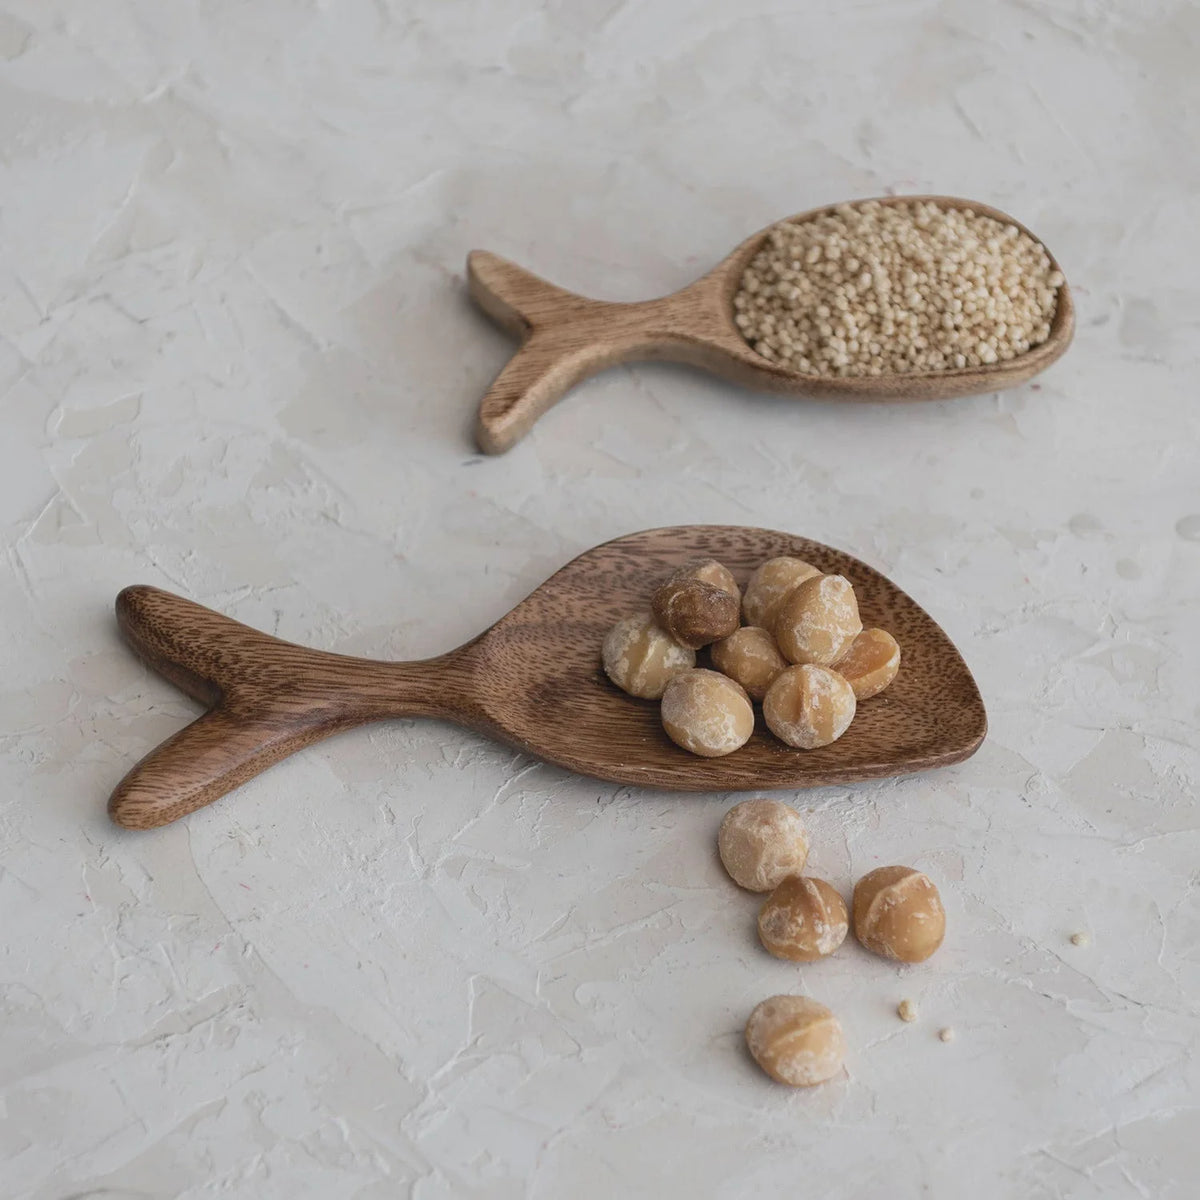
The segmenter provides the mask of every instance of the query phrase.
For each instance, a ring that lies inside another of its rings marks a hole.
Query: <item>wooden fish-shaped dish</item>
[[[733,302],[746,268],[774,225],[749,237],[703,278],[667,297],[634,303],[613,303],[590,299],[565,290],[488,251],[472,251],[467,259],[470,295],[495,322],[521,339],[522,345],[490,386],[479,407],[476,435],[480,449],[493,455],[508,450],[574,385],[605,368],[630,361],[663,360],[693,365],[742,385],[766,391],[837,400],[937,400],[999,390],[1020,384],[1045,369],[1065,352],[1074,334],[1074,309],[1067,284],[1060,286],[1048,339],[1013,359],[975,367],[874,376],[831,376],[803,373],[757,354],[735,324]],[[942,196],[879,197],[882,206],[931,201],[946,209],[966,209],[1014,226],[1038,242],[1036,236],[1002,211],[975,202]],[[837,206],[825,206],[789,219],[798,223],[834,210]]]
[[[379,662],[308,649],[266,635],[181,597],[147,586],[126,587],[117,598],[117,619],[127,639],[148,664],[208,710],[149,754],[120,782],[109,801],[109,813],[119,825],[142,830],[167,823],[206,805],[306,745],[360,724],[388,718],[429,717],[454,721],[571,771],[638,787],[711,792],[847,783],[917,771],[961,761],[975,752],[987,732],[984,706],[971,674],[950,639],[914,601],[877,571],[848,555],[807,539],[762,529],[725,526],[686,526],[635,533],[596,547],[568,563],[486,632],[449,653],[420,662]],[[673,570],[698,558],[716,558],[729,567],[741,585],[764,559],[793,554],[854,583],[865,625],[886,628],[903,649],[900,673],[886,693],[864,702],[847,734],[829,746],[810,751],[791,750],[758,725],[748,744],[723,759],[696,758],[672,743],[662,729],[658,702],[633,699],[613,686],[600,669],[601,640],[618,618],[646,608],[653,589]]]

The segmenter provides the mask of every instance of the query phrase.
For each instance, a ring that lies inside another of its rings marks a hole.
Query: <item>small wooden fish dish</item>
[[[804,373],[760,355],[742,334],[735,320],[734,300],[747,267],[776,226],[770,226],[747,238],[703,278],[666,297],[635,303],[607,303],[571,293],[490,252],[476,250],[467,257],[470,294],[489,317],[521,340],[521,346],[488,389],[479,407],[476,435],[481,451],[496,454],[510,449],[572,386],[608,367],[634,361],[660,360],[689,364],[750,388],[805,397],[851,401],[938,400],[1000,390],[1018,385],[1047,368],[1065,352],[1074,334],[1074,309],[1068,286],[1060,285],[1047,339],[1012,359],[984,365],[890,374],[842,376]],[[975,202],[940,196],[899,196],[852,203],[894,206],[925,202],[990,218],[1039,239],[1002,211]],[[799,224],[837,209],[827,206],[788,219]]]
[[[171,822],[215,800],[299,749],[357,725],[389,718],[428,717],[453,721],[571,771],[635,787],[711,792],[843,784],[918,771],[962,761],[976,750],[987,732],[984,706],[971,674],[950,639],[914,601],[881,574],[845,553],[785,533],[733,526],[685,526],[634,533],[597,547],[572,560],[481,636],[443,655],[419,662],[379,662],[304,648],[266,635],[178,596],[147,586],[126,587],[116,599],[117,620],[128,641],[146,662],[208,710],[136,764],[108,801],[111,819],[128,828],[145,829]],[[672,571],[699,558],[716,558],[730,568],[741,586],[759,562],[782,555],[800,556],[827,573],[840,573],[854,583],[864,623],[888,629],[904,648],[900,673],[887,692],[865,703],[849,731],[834,744],[810,751],[790,750],[758,724],[748,743],[723,759],[697,759],[671,742],[662,729],[657,702],[636,700],[613,687],[600,668],[600,643],[616,619],[645,608],[652,590]]]

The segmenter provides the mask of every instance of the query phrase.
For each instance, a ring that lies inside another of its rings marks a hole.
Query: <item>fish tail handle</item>
[[[417,663],[376,662],[309,649],[273,637],[184,598],[146,585],[127,587],[117,596],[116,613],[121,631],[143,661],[209,710],[148,754],[119,783],[108,801],[109,816],[120,826],[145,830],[168,823],[212,802],[302,747],[359,724],[388,717],[444,715],[453,693],[450,655]]]
[[[596,301],[564,290],[499,256],[479,249],[468,256],[467,271],[470,293],[480,308],[500,326],[522,340],[522,345],[489,387],[480,404],[475,437],[482,452],[495,455],[509,450],[573,385],[606,368],[637,356],[643,342],[636,315],[643,306]]]
[[[116,600],[116,616],[125,638],[147,664],[209,710],[152,751],[125,776],[109,798],[108,811],[114,822],[129,829],[148,829],[171,822],[215,800],[300,747],[327,734],[330,713],[304,701],[295,688],[311,651],[287,644],[186,599],[150,586],[125,587]]]

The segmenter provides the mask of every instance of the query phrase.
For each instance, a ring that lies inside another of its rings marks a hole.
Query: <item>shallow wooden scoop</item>
[[[958,762],[975,752],[986,732],[985,707],[969,671],[949,638],[917,604],[871,567],[819,543],[753,527],[686,526],[636,533],[596,547],[566,565],[486,633],[441,657],[415,662],[378,662],[311,650],[278,640],[172,594],[144,585],[124,589],[116,599],[117,618],[126,637],[147,663],[208,708],[208,712],[147,755],[118,785],[108,804],[114,822],[132,828],[161,826],[213,801],[291,753],[357,724],[393,717],[436,717],[458,722],[570,770],[623,784],[686,791],[723,791],[846,783]],[[900,674],[885,694],[864,703],[849,731],[834,745],[808,752],[789,749],[760,726],[746,745],[725,759],[698,759],[672,744],[661,728],[658,702],[633,699],[608,682],[599,665],[601,640],[618,618],[647,607],[652,591],[670,571],[699,557],[718,558],[743,582],[764,559],[785,554],[801,556],[827,572],[840,572],[855,584],[865,625],[889,629],[903,648]]]
[[[744,340],[734,321],[733,301],[745,269],[772,227],[753,234],[703,278],[670,296],[638,303],[612,303],[588,299],[557,287],[493,253],[475,250],[468,255],[467,270],[471,296],[495,322],[522,339],[522,346],[491,385],[480,405],[476,434],[480,450],[494,454],[506,451],[528,432],[537,419],[578,382],[610,366],[631,361],[668,360],[697,366],[743,385],[768,391],[839,400],[936,400],[1004,389],[1026,381],[1063,355],[1074,333],[1073,305],[1067,285],[1062,285],[1048,340],[1019,357],[987,366],[873,377],[829,377],[802,373],[763,358]],[[893,205],[931,199],[945,208],[965,208],[1010,224],[1037,238],[1007,214],[976,202],[941,196],[879,197],[879,204]],[[834,210],[827,205],[791,219],[801,221]]]

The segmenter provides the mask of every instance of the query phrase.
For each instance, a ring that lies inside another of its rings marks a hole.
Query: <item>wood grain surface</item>
[[[729,791],[849,783],[955,763],[975,752],[987,732],[984,705],[970,672],[948,637],[916,603],[881,574],[852,557],[816,542],[769,530],[725,526],[688,526],[642,531],[596,547],[570,562],[483,635],[441,657],[413,663],[378,662],[307,649],[276,639],[172,594],[145,585],[125,589],[116,600],[121,630],[146,662],[210,710],[136,764],[108,801],[112,820],[131,828],[148,829],[174,820],[223,795],[297,749],[353,726],[390,717],[430,716],[453,720],[569,770],[622,784],[681,791]],[[902,646],[901,672],[887,692],[862,704],[848,732],[835,744],[813,751],[790,750],[766,731],[760,712],[751,741],[727,758],[701,759],[688,754],[665,737],[656,702],[633,699],[614,687],[600,670],[600,645],[609,627],[627,613],[647,608],[652,591],[670,572],[696,558],[715,558],[729,566],[741,585],[763,559],[793,554],[852,580],[865,624],[890,630]]]
[[[1068,286],[1062,285],[1048,340],[1015,359],[986,366],[873,377],[829,377],[797,372],[759,356],[742,336],[734,322],[733,301],[744,270],[770,230],[770,226],[749,237],[702,279],[669,296],[637,303],[612,303],[585,298],[558,287],[486,250],[470,252],[466,265],[471,296],[495,322],[522,340],[521,347],[489,387],[480,404],[476,430],[477,443],[485,453],[504,453],[526,434],[539,417],[581,380],[610,366],[632,361],[667,360],[695,366],[750,388],[814,398],[856,401],[937,400],[1000,390],[1020,384],[1045,369],[1066,351],[1074,332],[1074,308]],[[1017,227],[1037,241],[1036,235],[1004,212],[976,202],[945,196],[877,197],[885,206],[932,200],[945,208],[969,209]],[[788,219],[801,221],[834,210],[829,204]]]

